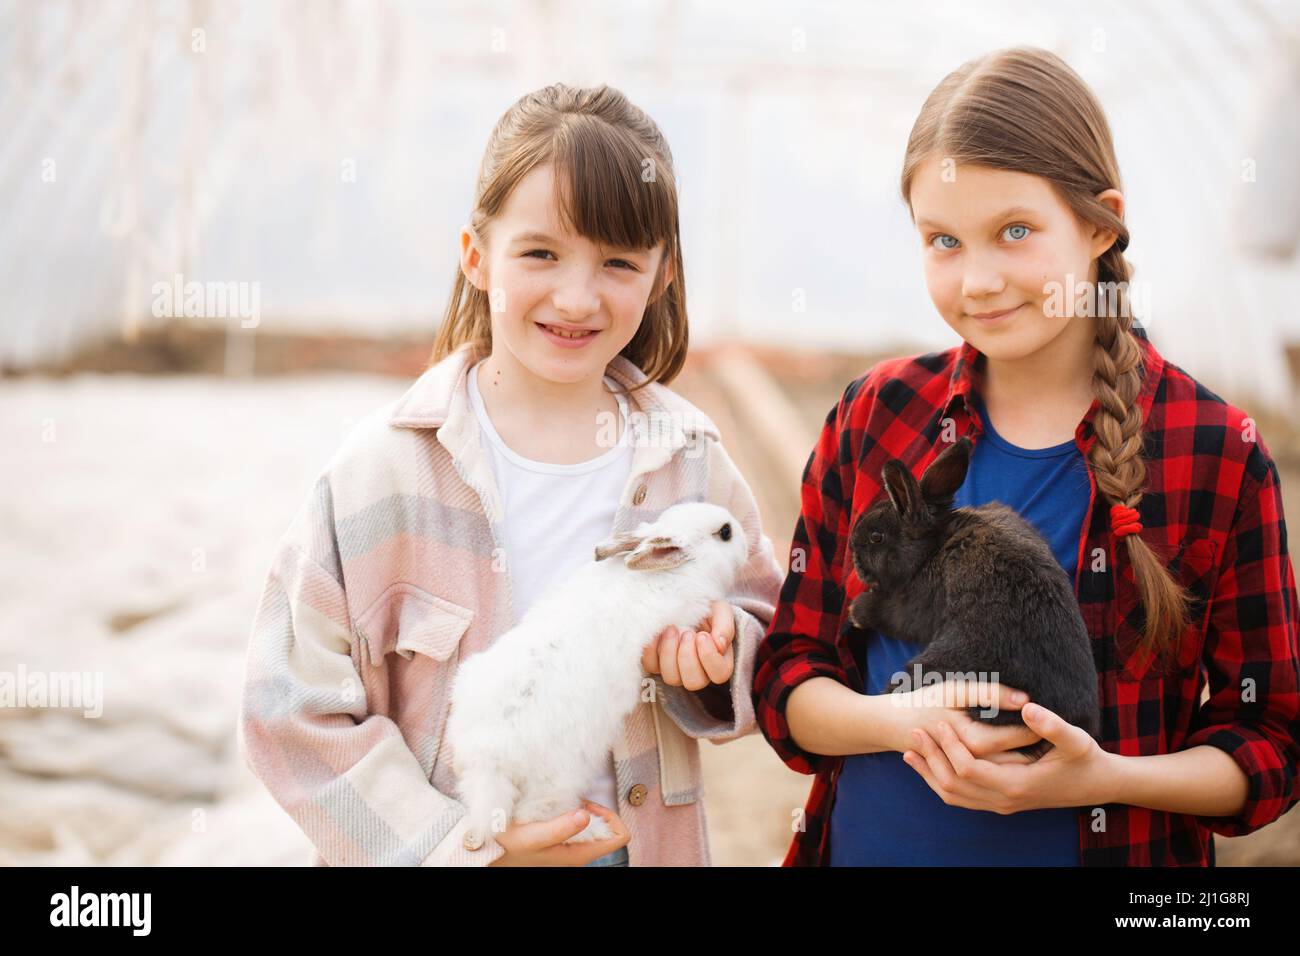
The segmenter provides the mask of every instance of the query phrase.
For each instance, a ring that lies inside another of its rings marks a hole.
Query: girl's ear
[[[486,279],[483,261],[484,248],[477,234],[472,225],[467,225],[461,229],[460,238],[461,249],[460,258],[461,269],[466,278],[474,287],[486,291]]]
[[[1118,234],[1113,230],[1100,227],[1094,227],[1091,242],[1091,257],[1094,259],[1104,254],[1117,240]],[[1125,203],[1122,193],[1115,189],[1108,189],[1096,195],[1098,200],[1113,212],[1117,219],[1123,219]]]
[[[650,295],[649,302],[658,301],[667,291],[674,277],[672,258],[669,256],[666,244],[662,259],[658,267],[658,279]]]

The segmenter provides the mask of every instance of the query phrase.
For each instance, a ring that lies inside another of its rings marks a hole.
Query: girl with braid
[[[1241,835],[1269,824],[1295,804],[1300,728],[1296,589],[1288,552],[1278,471],[1252,419],[1159,354],[1132,313],[1125,202],[1107,120],[1093,94],[1067,63],[1045,50],[1015,47],[968,62],[942,80],[925,102],[907,143],[900,186],[921,241],[924,277],[934,306],[963,342],[946,351],[881,362],[849,384],[828,416],[805,471],[790,570],[756,662],[753,693],[759,728],[788,766],[816,777],[786,865],[1214,865],[1213,834]],[[920,647],[851,625],[846,609],[861,590],[847,545],[853,521],[881,497],[881,466],[900,457],[918,477],[937,455],[964,434],[976,445],[956,506],[1002,501],[1042,532],[1072,582],[1093,649],[1103,722],[1097,739],[1006,685],[945,682],[886,695],[891,677]],[[972,704],[1020,709],[1025,725],[996,726],[974,720],[963,709]],[[1056,745],[1036,762],[1014,750],[1043,738]]]

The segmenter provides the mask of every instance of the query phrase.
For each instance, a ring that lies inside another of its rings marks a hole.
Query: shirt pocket
[[[474,611],[409,583],[401,582],[391,585],[357,621],[357,630],[367,651],[369,665],[363,673],[369,713],[385,715],[394,722],[427,775],[433,771],[449,711],[453,677],[459,662],[462,641],[475,617]]]
[[[365,643],[371,665],[378,666],[389,653],[395,653],[406,661],[412,661],[417,654],[445,664],[455,653],[474,616],[474,611],[408,583],[401,582],[391,585],[357,621],[358,631]]]
[[[1120,585],[1113,653],[1118,678],[1121,682],[1174,679],[1195,680],[1201,667],[1200,660],[1217,569],[1217,542],[1207,537],[1194,537],[1184,540],[1175,556],[1168,564],[1171,575],[1190,593],[1189,624],[1176,640],[1177,654],[1167,661],[1160,661],[1142,645],[1142,634],[1137,626],[1143,619],[1136,585],[1132,578],[1131,566],[1127,565]]]

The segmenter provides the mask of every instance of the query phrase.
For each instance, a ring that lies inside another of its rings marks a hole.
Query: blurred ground
[[[58,709],[0,709],[0,865],[63,864],[154,865],[300,864],[311,858],[306,840],[244,766],[236,748],[235,721],[248,633],[275,542],[351,422],[405,391],[409,378],[333,373],[230,381],[213,375],[151,376],[79,372],[63,377],[0,378],[0,431],[7,463],[0,505],[0,574],[9,586],[0,595],[0,669],[101,671],[107,704],[100,719]],[[785,454],[755,437],[751,421],[767,400],[739,395],[706,353],[695,353],[674,386],[715,418],[728,448],[760,497],[766,529],[783,561],[797,514],[798,472],[828,410],[873,357],[797,358],[781,354],[757,355],[804,428],[804,438]],[[788,771],[757,733],[740,741],[702,747],[714,861],[721,865],[769,865],[779,862],[790,842],[792,813],[803,806],[811,779]],[[1248,838],[1218,841],[1223,864],[1300,863],[1300,816],[1294,813]],[[1300,515],[1300,469],[1281,455],[1290,513]]]

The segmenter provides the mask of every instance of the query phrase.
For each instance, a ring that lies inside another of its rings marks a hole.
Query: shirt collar
[[[398,401],[390,416],[390,425],[411,428],[439,428],[469,412],[467,372],[474,362],[471,344],[464,343],[442,361],[426,370]],[[633,424],[649,430],[675,448],[701,436],[720,440],[720,433],[711,419],[692,404],[661,383],[653,382],[628,396],[633,409],[642,413],[643,422],[633,418]],[[619,353],[606,367],[606,373],[625,389],[646,382],[647,375],[632,361]]]
[[[957,350],[955,362],[950,378],[949,390],[942,410],[941,419],[950,417],[955,404],[959,402],[970,412],[971,393],[982,388],[984,373],[984,355],[964,340]],[[1149,419],[1149,414],[1164,367],[1164,361],[1152,344],[1145,329],[1136,322],[1130,328],[1138,342],[1143,369],[1143,381],[1137,400],[1144,422]],[[1093,422],[1100,406],[1095,398],[1076,429],[1076,442],[1082,447],[1091,445],[1094,438]]]
[[[416,429],[435,428],[438,441],[447,449],[458,472],[482,497],[489,514],[494,520],[504,514],[496,483],[490,477],[490,466],[468,392],[468,370],[474,363],[472,344],[466,343],[425,371],[396,403],[388,422],[393,426]],[[709,438],[720,442],[719,429],[705,413],[661,383],[651,382],[628,396],[633,457],[629,484],[668,463],[679,449],[686,448],[688,457],[703,453]],[[646,381],[648,377],[635,363],[620,354],[607,364],[606,374],[625,389]]]

